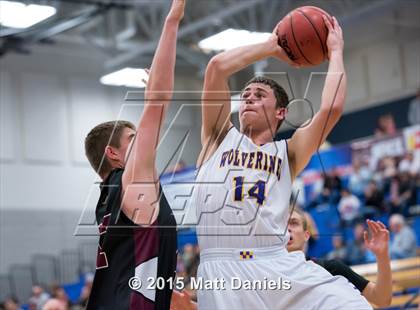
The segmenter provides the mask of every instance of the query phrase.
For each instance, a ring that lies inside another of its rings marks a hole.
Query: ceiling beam
[[[257,5],[263,2],[265,0],[249,0],[245,1],[242,1],[233,6],[221,10],[204,18],[186,25],[180,28],[178,32],[178,39],[185,37],[194,33],[202,29],[207,27],[212,24],[216,21],[223,19],[248,9]],[[138,57],[144,53],[152,52],[156,49],[159,39],[158,37],[154,40],[150,41],[143,44],[142,48],[137,49],[126,53],[112,59],[106,62],[105,66],[110,69],[113,68],[118,67]]]

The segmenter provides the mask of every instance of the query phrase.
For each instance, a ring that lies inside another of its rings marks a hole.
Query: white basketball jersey
[[[255,145],[252,140],[232,126],[216,151],[198,170],[193,192],[192,202],[197,211],[197,233],[201,249],[218,248],[255,248],[279,245],[284,247],[289,239],[287,225],[289,214],[289,203],[292,185],[287,153],[287,144],[286,140],[268,143],[261,146]]]

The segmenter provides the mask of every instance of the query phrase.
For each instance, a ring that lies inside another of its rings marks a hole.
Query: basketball
[[[326,15],[332,23],[332,18],[328,13],[318,7],[310,6],[303,6],[292,11],[283,18],[279,23],[277,27],[277,33],[279,40],[279,44],[285,51],[291,60],[301,66],[315,66],[324,62],[328,57],[328,49],[326,43],[328,31],[322,16]]]

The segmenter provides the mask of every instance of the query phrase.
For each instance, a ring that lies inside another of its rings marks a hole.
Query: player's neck
[[[274,138],[273,137],[273,133],[269,128],[260,131],[250,128],[251,127],[247,128],[242,131],[247,137],[251,139],[254,144],[258,145],[262,145],[268,143],[273,142]]]
[[[99,174],[99,175],[101,178],[104,183],[113,170],[120,168],[124,168],[124,165],[122,164],[111,164],[111,170],[102,174]]]

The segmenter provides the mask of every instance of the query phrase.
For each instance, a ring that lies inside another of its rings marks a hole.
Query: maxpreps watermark
[[[291,281],[280,277],[276,279],[269,279],[265,276],[263,280],[257,279],[250,280],[248,279],[242,279],[239,277],[233,277],[228,280],[222,278],[208,279],[204,279],[200,277],[191,277],[188,288],[194,290],[291,290]],[[185,282],[183,277],[178,277],[174,279],[170,278],[169,279],[148,277],[143,284],[141,279],[137,277],[131,277],[128,284],[132,290],[139,290],[144,285],[146,290],[153,290],[157,289],[161,290],[167,288],[172,289],[183,290],[185,287]]]

